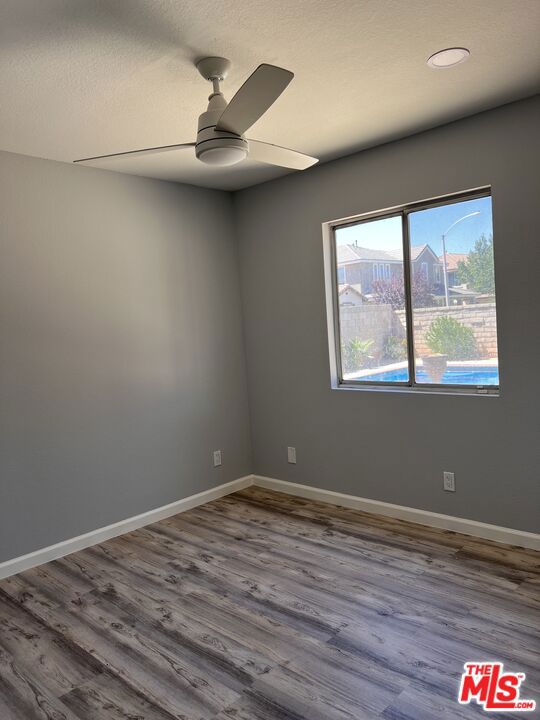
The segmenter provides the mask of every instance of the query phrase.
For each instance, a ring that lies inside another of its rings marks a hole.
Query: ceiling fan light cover
[[[195,148],[196,156],[198,159],[208,165],[217,166],[230,166],[239,163],[247,157],[248,153],[248,145],[246,140],[239,136],[234,136],[230,134],[220,133],[214,130],[215,125],[211,125],[199,131],[197,137],[197,143]],[[208,118],[213,114],[209,112],[202,114],[200,119],[210,122],[214,118]]]
[[[211,147],[201,150],[198,155],[199,160],[209,165],[216,166],[231,166],[244,160],[247,156],[247,151],[244,147],[226,146],[221,147]]]

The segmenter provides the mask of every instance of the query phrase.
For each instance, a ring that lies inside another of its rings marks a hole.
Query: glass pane
[[[462,385],[479,387],[499,385],[491,198],[484,197],[409,213],[409,227],[411,262],[411,276],[416,382],[424,384]]]
[[[335,229],[342,370],[344,380],[354,380],[368,382],[408,382],[409,374],[407,356],[402,221],[401,215],[357,224]]]

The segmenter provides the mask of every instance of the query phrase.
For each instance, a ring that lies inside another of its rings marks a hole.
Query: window
[[[338,267],[337,271],[338,283],[341,284],[345,284],[346,282],[346,268],[342,266]]]
[[[328,264],[332,269],[334,296],[330,317],[336,334],[334,352],[336,384],[346,386],[403,387],[413,389],[496,394],[499,386],[491,198],[489,189],[403,207],[392,211],[329,225],[331,242]],[[345,259],[349,259],[354,246],[356,277],[361,278],[362,303],[340,307],[336,297],[336,282]]]
[[[390,264],[376,263],[373,266],[373,279],[378,280],[389,279],[391,274],[390,269]]]

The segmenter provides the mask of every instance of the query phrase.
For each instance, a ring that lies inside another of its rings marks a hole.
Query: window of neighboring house
[[[346,282],[346,268],[342,266],[343,267],[338,267],[337,271],[338,275],[338,283],[341,284],[345,284]]]
[[[499,385],[491,196],[487,189],[402,207],[392,211],[328,225],[330,239],[326,261],[328,277],[334,287],[332,304],[329,308],[330,326],[335,329],[332,356],[334,386],[357,387],[402,387],[424,391],[497,393]],[[364,249],[367,263],[373,263],[373,284],[362,305],[340,307],[336,294],[336,277],[340,283],[341,259],[350,255],[346,245],[354,245],[360,258]],[[419,275],[415,273],[410,259],[416,248],[425,247],[441,260],[434,267],[435,285],[428,282],[428,262],[421,262]],[[450,254],[459,254],[459,261],[455,287],[448,282],[448,263]],[[373,255],[390,253],[399,263],[392,272],[389,263],[373,261]]]

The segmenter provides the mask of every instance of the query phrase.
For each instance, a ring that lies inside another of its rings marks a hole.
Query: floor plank
[[[45,622],[39,621],[14,602],[7,599],[0,604],[0,644],[3,649],[8,651],[20,667],[39,677],[56,698],[101,673],[103,668],[91,655],[81,649],[79,643],[66,636],[64,632],[52,628]]]
[[[175,716],[150,702],[148,698],[135,692],[119,678],[112,674],[105,673],[97,679],[73,690],[61,698],[63,704],[71,710],[79,720],[173,720]]]
[[[15,660],[0,647],[0,717],[4,720],[78,720],[77,716],[54,695],[40,679],[18,666]]]

